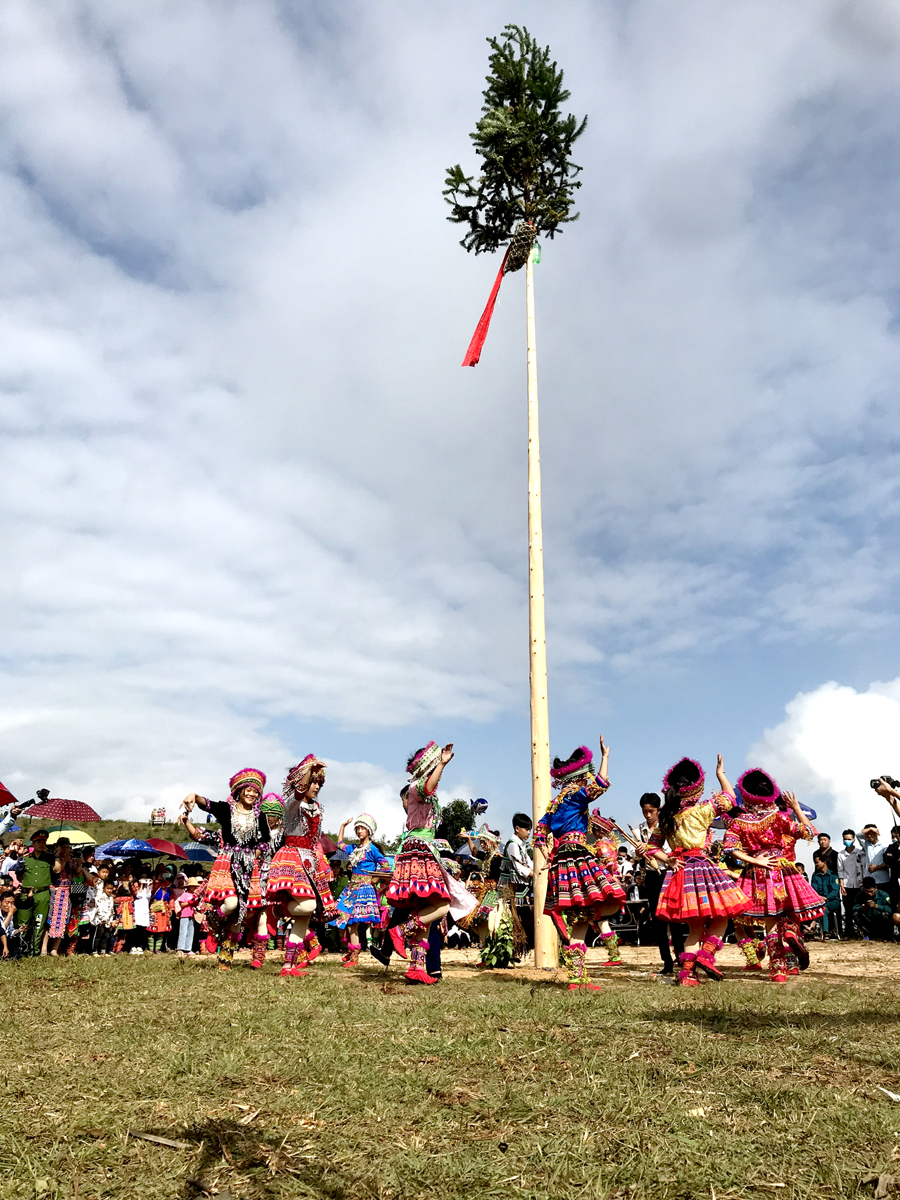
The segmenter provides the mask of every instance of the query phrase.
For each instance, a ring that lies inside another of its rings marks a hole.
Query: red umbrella
[[[321,834],[319,840],[326,855],[330,856],[336,853],[338,849],[337,845],[334,842],[327,834]]]
[[[0,781],[0,805],[8,805],[10,804],[17,805],[18,802],[11,792]]]
[[[100,821],[101,817],[88,805],[82,802],[56,798],[52,798],[45,803],[36,805],[28,811],[28,817],[44,820],[79,823]]]
[[[147,842],[160,854],[187,860],[189,856],[182,846],[167,840],[155,838],[147,838]]]

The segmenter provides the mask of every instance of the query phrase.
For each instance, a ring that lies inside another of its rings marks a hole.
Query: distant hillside
[[[92,837],[97,845],[119,839],[156,837],[178,843],[191,840],[187,831],[182,825],[172,824],[150,826],[149,822],[133,822],[121,820],[102,820],[98,822],[89,822],[76,826],[82,829]],[[21,828],[21,834],[27,841],[36,829],[44,828],[55,830],[59,828],[59,822],[37,820],[29,821],[26,814],[22,814],[16,822]],[[7,844],[17,835],[9,833],[2,839]],[[218,824],[210,824],[208,828],[217,830]]]

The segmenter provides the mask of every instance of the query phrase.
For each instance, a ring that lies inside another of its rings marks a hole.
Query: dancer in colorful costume
[[[254,944],[254,960],[264,953],[268,940],[265,899],[268,878],[270,830],[267,821],[260,815],[266,776],[261,770],[246,768],[236,773],[229,782],[230,796],[226,802],[212,801],[193,792],[182,803],[188,817],[195,804],[212,815],[220,824],[222,849],[214,864],[207,882],[206,897],[217,910],[219,921],[217,954],[219,970],[230,970],[247,912],[258,914]]]
[[[744,917],[764,924],[771,981],[786,983],[788,946],[800,962],[808,966],[809,957],[800,932],[800,923],[819,918],[824,911],[823,899],[810,887],[793,860],[793,846],[798,838],[811,839],[816,831],[803,813],[794,795],[788,792],[782,793],[773,779],[763,770],[755,768],[745,772],[738,781],[738,790],[744,806],[728,820],[724,848],[745,867],[739,884],[749,903]],[[792,812],[782,811],[777,805],[782,796]],[[744,942],[742,946],[749,965],[752,956]],[[786,856],[785,838],[790,842],[790,857]],[[757,956],[756,948],[751,945],[753,958]]]
[[[430,926],[450,913],[458,922],[475,907],[474,897],[448,873],[434,847],[435,833],[440,820],[440,810],[436,793],[443,770],[453,757],[452,743],[442,748],[433,741],[412,755],[406,765],[411,780],[401,793],[407,814],[406,830],[396,857],[394,871],[385,897],[402,921],[388,930],[396,951],[411,962],[405,977],[408,984],[432,984],[438,981],[425,970]]]
[[[318,797],[325,780],[325,764],[310,753],[287,773],[283,787],[285,844],[274,855],[269,876],[267,899],[270,904],[282,904],[293,923],[285,941],[285,957],[281,976],[301,976],[322,950],[317,937],[308,927],[313,916],[325,922],[333,920],[338,913],[329,886],[334,877],[320,844],[323,809]]]
[[[600,737],[601,761],[599,772],[594,772],[592,750],[582,745],[566,760],[554,759],[551,776],[558,794],[535,828],[534,844],[542,850],[548,862],[548,885],[544,912],[551,917],[567,949],[564,954],[568,970],[569,989],[601,990],[589,981],[586,965],[586,933],[591,922],[602,922],[622,909],[626,898],[618,876],[611,873],[602,859],[588,843],[589,806],[609,788],[607,776],[609,749]],[[595,813],[590,819],[591,826],[605,835],[614,827]]]
[[[342,962],[343,967],[357,966],[361,954],[363,927],[369,925],[380,929],[383,912],[375,884],[390,877],[388,862],[384,855],[371,840],[377,829],[376,819],[367,813],[362,813],[352,822],[358,841],[354,847],[344,842],[344,831],[351,821],[344,821],[339,832],[339,848],[348,853],[351,879],[337,900],[337,918],[330,923],[341,929],[350,927],[350,947]]]
[[[479,830],[472,832],[463,832],[461,836],[466,840],[474,858],[480,851],[479,867],[469,875],[465,885],[477,902],[472,911],[457,923],[460,928],[475,933],[482,945],[488,931],[488,922],[491,915],[500,905],[499,881],[502,864],[499,835],[484,824]]]
[[[738,802],[724,772],[723,759],[718,755],[717,776],[721,790],[708,800],[703,800],[705,777],[702,767],[692,759],[684,758],[670,768],[663,780],[664,800],[656,827],[650,834],[649,843],[640,847],[641,852],[666,862],[668,866],[656,912],[657,918],[664,921],[686,923],[689,930],[679,962],[678,985],[698,986],[696,970],[701,969],[711,978],[718,980],[724,976],[714,962],[730,918],[737,918],[749,908],[750,902],[731,877],[708,857],[707,851],[712,839],[711,826],[716,818],[730,812]],[[670,848],[667,854],[662,847],[666,841]]]

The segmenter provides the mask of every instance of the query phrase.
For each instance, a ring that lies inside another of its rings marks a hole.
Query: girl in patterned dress
[[[281,906],[292,922],[285,940],[285,954],[281,976],[301,977],[322,950],[319,940],[309,927],[314,915],[324,921],[333,920],[337,910],[329,887],[333,877],[320,843],[323,807],[318,795],[325,782],[325,764],[309,753],[301,762],[289,770],[284,781],[282,795],[284,811],[284,843],[273,856],[266,896],[269,906]]]
[[[613,826],[598,816],[588,818],[589,805],[609,788],[607,776],[609,749],[600,737],[601,763],[599,773],[594,769],[592,751],[581,745],[567,760],[554,759],[551,777],[558,794],[535,828],[534,845],[542,851],[547,862],[548,882],[544,912],[551,917],[566,948],[564,955],[568,971],[568,989],[601,990],[589,980],[586,967],[586,935],[591,922],[601,922],[620,911],[625,902],[625,894],[617,875],[612,874],[602,859],[587,842],[589,823],[602,832],[609,832]]]
[[[337,902],[338,917],[331,923],[339,929],[349,928],[350,947],[342,962],[343,967],[352,967],[358,963],[362,947],[363,927],[367,925],[380,927],[382,919],[382,910],[376,883],[390,877],[387,859],[371,839],[378,828],[375,819],[369,813],[363,813],[352,821],[358,842],[354,847],[344,842],[344,831],[350,821],[344,821],[339,832],[339,848],[349,854],[350,880]]]
[[[771,982],[786,983],[788,946],[802,964],[808,965],[809,958],[800,933],[800,923],[820,918],[824,910],[822,899],[806,881],[793,860],[793,846],[798,838],[811,839],[817,832],[803,813],[793,793],[781,792],[774,780],[763,770],[756,768],[744,772],[737,784],[744,808],[734,813],[728,823],[724,844],[726,851],[745,867],[739,884],[749,903],[745,918],[764,924]],[[791,811],[787,813],[777,806],[782,798]],[[786,841],[790,845],[791,855],[786,854]]]
[[[724,977],[714,961],[730,918],[737,918],[749,908],[750,902],[731,877],[711,860],[707,852],[712,839],[711,825],[716,818],[730,812],[738,802],[724,772],[723,758],[718,755],[717,776],[721,790],[708,800],[703,799],[705,777],[702,767],[695,760],[684,758],[670,768],[663,780],[664,798],[657,826],[650,835],[649,844],[640,847],[640,851],[668,864],[656,912],[659,920],[686,923],[689,930],[679,962],[678,985],[698,986],[696,971],[699,967],[711,978],[718,980]],[[670,847],[667,853],[663,848],[666,841]]]
[[[406,763],[410,781],[400,793],[407,815],[406,827],[386,895],[387,900],[400,918],[400,923],[390,928],[389,933],[396,952],[411,962],[404,980],[409,984],[435,984],[437,979],[425,970],[430,926],[451,913],[457,921],[473,910],[475,898],[447,872],[434,845],[436,830],[441,816],[436,793],[443,770],[453,757],[452,743],[442,748],[433,740],[412,755]]]

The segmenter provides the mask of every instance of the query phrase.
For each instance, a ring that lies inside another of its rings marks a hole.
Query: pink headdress
[[[685,757],[669,768],[663,779],[663,790],[673,788],[680,799],[697,799],[702,795],[705,783],[705,774],[701,765],[695,760]]]
[[[774,806],[781,797],[781,791],[772,777],[766,772],[759,768],[753,768],[745,771],[737,781],[737,788],[744,802],[751,806]]]
[[[569,758],[562,763],[559,759],[554,760],[555,764],[550,773],[555,786],[560,786],[564,783],[590,772],[593,766],[593,755],[588,746],[579,746]]]
[[[265,773],[253,768],[245,768],[233,775],[229,781],[229,790],[233,796],[241,788],[249,785],[257,787],[261,796],[265,788],[266,778]]]
[[[286,803],[294,798],[296,785],[304,774],[309,770],[310,766],[318,761],[315,755],[310,753],[295,766],[288,771],[284,781],[282,795]],[[310,774],[309,782],[317,779],[321,787],[324,783],[325,770],[324,765],[314,766]]]

